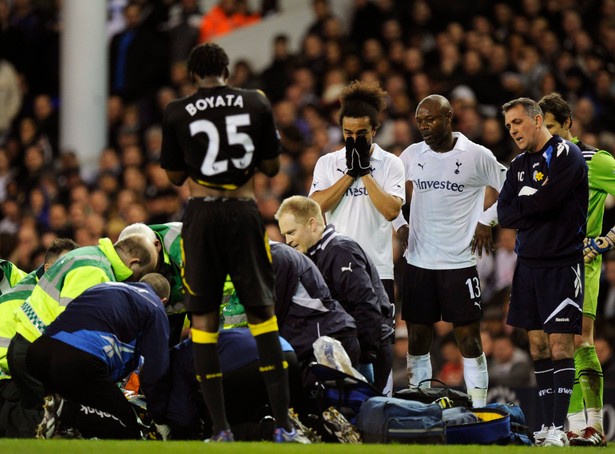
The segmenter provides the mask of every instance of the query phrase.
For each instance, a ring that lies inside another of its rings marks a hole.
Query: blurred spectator
[[[615,253],[610,252],[603,255],[603,281],[601,284],[598,299],[598,312],[596,324],[601,327],[602,331],[606,332],[611,336],[615,335]]]
[[[517,154],[517,150],[514,149],[508,136],[504,131],[501,120],[497,118],[485,118],[482,124],[482,133],[478,141],[484,146],[493,152],[497,160],[506,165],[508,165]]]
[[[440,347],[443,362],[440,368],[435,375],[435,377],[443,382],[448,386],[453,387],[464,387],[463,362],[463,358],[458,348],[453,334],[451,332],[443,338]],[[433,382],[432,386],[437,386],[437,384]]]
[[[545,64],[541,62],[540,55],[537,49],[533,46],[527,45],[522,48],[519,59],[517,63],[517,68],[522,76],[527,95],[533,99],[539,99],[540,95],[538,88],[542,79],[547,71],[547,68]]]
[[[9,61],[4,59],[2,53],[3,51],[0,47],[0,106],[3,106],[0,110],[0,145],[4,142],[4,138],[9,131],[13,121],[19,112],[21,107],[22,97],[21,90],[18,79],[18,75],[14,67]],[[0,2],[0,9],[6,8],[5,2]]]
[[[8,259],[20,269],[26,272],[30,272],[40,265],[40,263],[34,264],[31,261],[32,254],[40,245],[39,234],[33,224],[30,223],[22,225],[17,235],[17,245]]]
[[[601,364],[604,377],[604,387],[607,388],[615,389],[615,346],[615,338],[596,337],[594,343],[595,341],[596,352]]]
[[[350,39],[360,47],[361,47],[364,41],[370,38],[378,38],[378,29],[376,25],[380,23],[380,9],[370,0],[354,0],[354,11],[351,24]]]
[[[198,43],[199,37],[202,14],[197,0],[180,0],[171,6],[168,13],[169,18],[165,26],[168,32],[169,40],[169,54],[172,63],[179,61],[186,61],[188,57],[190,50]]]
[[[250,89],[262,89],[262,83],[253,70],[249,62],[243,59],[235,62],[228,81],[229,85],[239,88]]]
[[[393,381],[393,391],[407,388],[409,381],[407,369],[407,363],[406,359],[408,344],[407,345],[408,332],[404,321],[399,318],[396,320],[395,337],[395,342],[393,345],[393,361],[392,365]]]
[[[72,228],[65,205],[56,201],[49,206],[49,227],[52,232],[56,233],[57,236],[63,238],[74,238],[74,231]]]
[[[9,159],[5,148],[0,147],[0,202],[4,201],[7,196],[7,187],[8,183],[12,180],[13,176],[13,172],[11,168]]]
[[[491,335],[488,331],[481,329],[481,342],[488,364],[491,359],[493,351],[493,339]]]
[[[288,46],[288,36],[281,34],[275,36],[273,42],[273,51],[272,60],[269,66],[262,72],[261,76],[264,86],[264,90],[273,105],[283,99],[287,87],[291,84],[292,78],[292,69],[295,63],[295,59],[290,53]]]
[[[513,388],[535,386],[533,367],[532,362],[528,353],[515,346],[509,336],[505,334],[500,334],[493,339],[491,359],[488,362],[489,382],[490,386],[505,386]]]
[[[19,202],[13,198],[6,198],[2,203],[2,219],[0,222],[0,233],[7,233],[13,235],[17,235],[21,224],[21,211]]]
[[[100,189],[93,189],[90,194],[88,203],[92,213],[106,218],[108,215],[110,203],[109,199],[104,191]]]
[[[247,4],[245,0],[219,0],[219,2],[203,15],[200,26],[199,43],[210,41],[216,37],[221,36],[230,32],[235,29],[258,22],[260,19],[260,15],[251,13],[247,8]]]
[[[498,227],[494,234],[496,247],[494,253],[480,258],[477,266],[481,282],[484,304],[489,305],[492,297],[504,289],[509,289],[512,283],[512,279],[516,263],[515,242],[516,244],[516,231],[512,229],[504,229]]]
[[[595,107],[595,121],[597,130],[608,130],[613,118],[615,118],[615,98],[613,94],[614,79],[613,74],[605,69],[600,69],[595,73],[595,84],[590,97]]]
[[[37,230],[41,233],[49,229],[49,202],[47,197],[40,187],[34,187],[29,192],[29,196],[27,202],[27,213],[35,219]]]
[[[32,144],[25,149],[24,152],[23,166],[22,171],[17,175],[17,180],[20,186],[20,190],[27,194],[35,188],[41,183],[41,178],[45,170],[48,166],[45,161],[44,150],[37,144]]]
[[[126,29],[114,35],[111,41],[109,53],[110,79],[110,87],[111,93],[121,96],[122,100],[129,103],[138,102],[143,124],[148,124],[153,113],[153,97],[157,88],[168,80],[168,67],[165,41],[159,36],[144,25],[141,20],[142,6],[135,2],[131,2],[123,9],[126,23]]]
[[[155,125],[148,128],[145,132],[144,138],[145,156],[145,162],[157,162],[159,161],[162,142],[162,129],[159,125]]]
[[[312,34],[324,39],[325,37],[325,29],[327,20],[332,17],[332,15],[329,4],[329,0],[311,0],[312,5],[312,9],[314,16],[314,21],[307,26],[307,33],[308,35]]]
[[[33,103],[33,109],[34,119],[37,125],[38,130],[41,135],[45,137],[51,148],[52,156],[47,157],[50,159],[58,157],[59,153],[59,116],[52,99],[48,94],[42,94],[35,97]]]
[[[107,126],[108,130],[107,139],[107,145],[114,148],[118,146],[117,140],[117,136],[121,126],[123,115],[124,106],[122,98],[117,95],[110,95],[107,100]]]
[[[17,70],[26,77],[28,89],[33,94],[45,93],[58,94],[59,57],[58,50],[58,30],[54,28],[53,21],[45,21],[45,15],[50,18],[55,14],[53,10],[47,11],[40,5],[31,0],[13,0],[9,5],[9,41],[7,45],[7,57],[14,65]]]

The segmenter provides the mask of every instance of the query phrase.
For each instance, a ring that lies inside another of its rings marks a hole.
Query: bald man
[[[448,100],[440,95],[430,95],[421,101],[416,110],[416,123],[424,140],[408,147],[400,156],[405,166],[407,200],[410,200],[409,227],[403,224],[397,231],[407,245],[402,302],[402,317],[408,325],[408,355],[407,360],[410,386],[418,386],[422,381],[433,377],[429,352],[434,332],[433,324],[441,320],[452,322],[458,346],[464,358],[464,380],[475,407],[486,405],[488,381],[487,365],[480,338],[480,321],[483,315],[480,283],[476,268],[477,256],[494,250],[491,229],[498,221],[495,205],[483,212],[486,186],[499,192],[505,180],[506,168],[498,162],[490,150],[472,142],[461,133],[452,131],[453,112]],[[428,382],[420,386],[429,386]]]

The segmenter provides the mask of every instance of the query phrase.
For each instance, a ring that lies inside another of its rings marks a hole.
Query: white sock
[[[586,408],[587,420],[587,426],[594,428],[604,434],[603,419],[603,410],[596,408]]]
[[[577,434],[581,434],[581,430],[585,429],[588,425],[585,417],[585,413],[582,409],[582,411],[567,414],[568,430]]]
[[[431,379],[432,377],[432,367],[429,353],[422,355],[413,355],[407,354],[407,369],[410,387],[417,387],[421,381]],[[431,383],[427,381],[421,384],[422,387],[430,387]]]
[[[485,354],[483,354],[476,358],[463,358],[464,374],[464,378],[468,394],[472,397],[473,407],[484,407],[487,402],[488,376],[487,365]]]

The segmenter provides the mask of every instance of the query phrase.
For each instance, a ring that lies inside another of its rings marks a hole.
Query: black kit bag
[[[393,397],[406,400],[416,401],[429,404],[438,401],[443,408],[454,407],[459,407],[472,408],[472,399],[467,393],[451,388],[441,381],[433,378],[421,381],[417,387],[410,388],[401,390],[396,392]],[[442,387],[431,388],[420,385],[427,382],[438,382]]]
[[[343,372],[318,363],[311,363],[309,367],[310,372],[318,379],[317,385],[322,386],[322,392],[318,398],[319,402],[320,412],[331,406],[335,408],[343,414],[351,423],[355,423],[357,414],[358,414],[363,403],[368,399],[382,394],[370,384],[347,374]]]

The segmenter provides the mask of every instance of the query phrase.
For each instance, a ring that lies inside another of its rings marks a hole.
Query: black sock
[[[230,427],[226,418],[225,405],[222,382],[222,375],[216,343],[193,343],[193,351],[195,370],[198,382],[206,405],[213,423],[213,434],[215,435],[224,430],[228,430]]]
[[[575,367],[573,358],[565,358],[567,359],[556,360],[552,362],[554,371],[553,376],[553,393],[554,398],[553,419],[553,423],[556,427],[563,426],[566,419],[575,378]]]
[[[553,413],[554,403],[553,388],[554,384],[553,365],[550,358],[543,359],[534,361],[534,368],[538,391],[538,397],[542,410],[542,423],[547,426],[550,426],[553,422]]]
[[[272,412],[278,427],[282,427],[286,430],[291,430],[292,426],[288,417],[289,400],[288,375],[287,366],[284,360],[283,352],[280,344],[278,331],[272,331],[255,336],[255,340],[257,344],[260,364],[260,370],[266,385]]]

